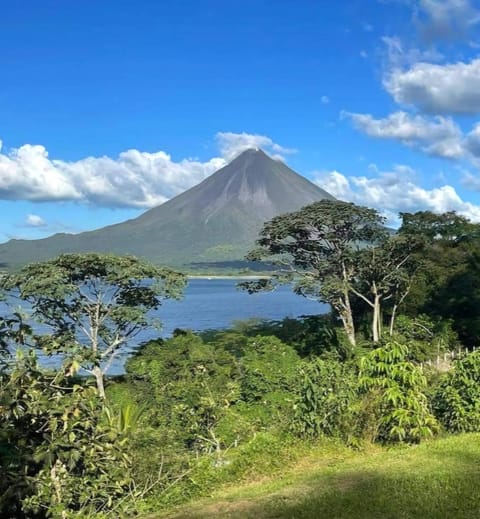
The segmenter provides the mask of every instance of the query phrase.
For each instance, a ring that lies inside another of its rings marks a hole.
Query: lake
[[[170,336],[175,328],[188,329],[198,331],[227,328],[235,322],[255,318],[274,320],[279,320],[283,318],[325,313],[329,311],[329,306],[315,302],[294,294],[289,286],[283,286],[272,292],[267,292],[252,294],[235,288],[240,279],[202,278],[194,278],[189,280],[183,299],[178,301],[172,300],[166,300],[158,310],[151,313],[151,317],[160,320],[162,324],[162,329],[149,328],[138,335],[128,348],[124,349],[110,370],[109,374],[117,374],[122,372],[125,359],[140,343],[159,336],[166,337]],[[53,358],[42,358],[42,364],[47,365],[59,364]]]
[[[252,294],[236,288],[240,279],[203,279],[195,278],[189,280],[184,299],[180,301],[166,300],[156,313],[163,323],[163,334],[170,335],[175,328],[186,328],[198,331],[215,328],[226,328],[236,321],[257,318],[275,320],[289,317],[326,313],[330,307],[294,294],[289,286],[283,286],[272,292],[267,292]]]

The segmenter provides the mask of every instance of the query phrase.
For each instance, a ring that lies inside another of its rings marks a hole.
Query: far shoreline
[[[265,275],[187,275],[187,279],[202,279],[206,280],[221,279],[270,279],[271,276]]]

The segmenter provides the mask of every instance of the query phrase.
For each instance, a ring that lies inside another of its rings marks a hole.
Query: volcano
[[[295,172],[279,160],[275,160],[259,149],[250,149],[243,152],[228,164],[197,185],[164,203],[145,212],[137,218],[96,230],[77,234],[60,233],[47,238],[36,240],[12,240],[0,246],[0,266],[10,268],[31,262],[44,260],[65,252],[107,252],[119,254],[131,254],[148,259],[155,263],[179,266],[215,264],[242,260],[245,254],[253,245],[264,222],[280,214],[297,210],[304,206],[323,199],[335,199],[330,194]]]

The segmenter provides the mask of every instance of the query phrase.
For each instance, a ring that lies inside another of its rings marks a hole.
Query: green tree
[[[164,298],[179,298],[185,285],[185,276],[166,268],[158,267],[130,256],[90,254],[65,254],[46,262],[28,265],[16,273],[5,275],[0,282],[0,288],[31,304],[32,317],[50,328],[51,334],[37,338],[36,345],[42,347],[49,353],[63,353],[67,362],[65,369],[74,374],[80,367],[94,375],[100,396],[105,397],[104,376],[119,350],[142,329],[148,324],[147,312],[159,307]]]
[[[382,239],[365,247],[357,252],[357,269],[358,274],[350,285],[351,291],[371,308],[372,314],[371,326],[373,342],[378,342],[382,336],[383,313],[387,306],[390,311],[389,335],[393,335],[397,311],[409,292],[419,265],[416,254],[423,246],[422,240],[403,236],[386,236]]]
[[[440,214],[433,213],[430,211],[421,211],[414,213],[409,213],[405,212],[401,213],[402,223],[399,233],[408,237],[415,236],[420,236],[424,238],[431,244],[435,242],[443,243],[448,242],[455,242],[474,231],[477,227],[466,218],[453,211]]]
[[[480,298],[480,225],[472,223],[467,219],[452,212],[437,215],[429,212],[419,212],[414,214],[402,213],[403,224],[398,233],[408,239],[423,239],[427,246],[415,253],[419,267],[415,282],[404,304],[404,310],[412,316],[423,313],[438,319],[451,319],[455,330],[464,344],[471,346],[477,344],[480,337],[480,320],[478,316],[478,305]]]
[[[345,202],[322,200],[295,212],[279,216],[264,224],[257,243],[259,247],[247,255],[247,259],[257,261],[266,260],[275,264],[280,269],[269,279],[243,285],[250,291],[272,288],[276,283],[295,281],[294,289],[296,293],[331,305],[341,320],[350,344],[355,345],[355,328],[351,302],[352,284],[358,274],[358,253],[361,248],[378,243],[386,239],[386,231],[383,227],[384,220],[375,210]]]

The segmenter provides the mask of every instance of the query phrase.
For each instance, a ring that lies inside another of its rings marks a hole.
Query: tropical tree
[[[378,342],[382,336],[383,312],[385,306],[389,305],[390,313],[389,335],[393,335],[397,310],[409,293],[419,265],[415,252],[422,248],[424,242],[420,239],[408,238],[402,235],[386,237],[378,243],[371,244],[358,251],[357,262],[357,270],[358,274],[350,285],[351,291],[371,308],[372,314],[371,326],[373,342]]]
[[[104,377],[119,350],[124,346],[148,324],[147,312],[158,308],[165,298],[179,298],[185,285],[185,276],[166,268],[156,266],[131,256],[119,256],[90,253],[86,254],[65,254],[46,262],[28,265],[18,272],[4,276],[0,281],[0,288],[30,304],[33,318],[49,328],[50,333],[42,336],[36,336],[35,345],[41,347],[50,354],[59,353],[65,355],[65,370],[72,374],[81,368],[94,375],[100,396],[105,398]]]
[[[403,223],[398,234],[408,240],[423,240],[426,246],[414,253],[415,259],[419,266],[415,281],[405,302],[404,309],[411,315],[423,313],[442,319],[452,319],[455,329],[463,343],[472,346],[477,344],[480,337],[480,320],[478,316],[478,303],[480,299],[480,225],[471,223],[468,219],[453,212],[437,214],[426,211],[414,213],[402,213]]]
[[[257,243],[259,247],[248,254],[247,258],[254,261],[267,260],[276,265],[279,270],[269,279],[243,284],[250,292],[258,290],[272,288],[276,283],[295,282],[294,291],[299,294],[331,305],[341,320],[346,334],[351,345],[355,346],[355,327],[351,304],[352,286],[357,282],[360,271],[360,259],[359,252],[366,247],[375,246],[387,239],[388,234],[383,226],[384,220],[376,210],[341,201],[322,200],[303,208],[296,212],[279,216],[264,224]]]
[[[419,211],[414,213],[401,212],[402,224],[399,233],[408,236],[423,236],[429,243],[438,242],[454,242],[476,230],[478,226],[472,223],[465,217],[459,215],[454,211],[438,214],[428,211]]]

